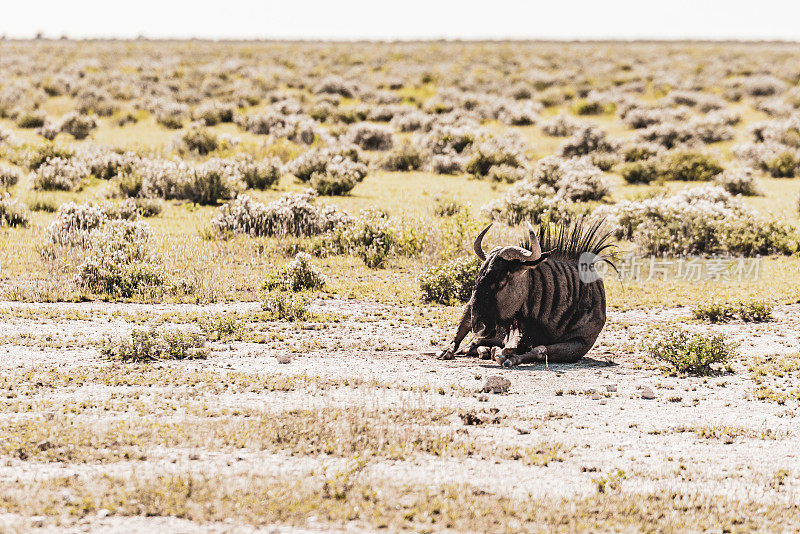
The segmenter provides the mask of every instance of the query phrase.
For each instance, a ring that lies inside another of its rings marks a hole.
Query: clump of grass
[[[679,374],[705,376],[713,374],[719,365],[726,364],[735,353],[735,346],[726,342],[723,335],[711,336],[695,334],[682,330],[676,330],[666,334],[648,349],[649,355],[657,360],[669,363]]]
[[[295,322],[309,319],[312,315],[308,308],[309,300],[305,295],[287,291],[276,290],[267,292],[262,303],[262,309],[270,319],[274,320]]]
[[[9,226],[13,227],[18,226],[24,227],[28,225],[30,219],[25,205],[17,199],[12,197],[7,192],[0,197],[0,227],[5,226]]]
[[[321,288],[325,285],[326,277],[311,262],[311,255],[300,251],[291,262],[271,273],[263,283],[263,289],[271,290],[298,291]]]
[[[101,354],[109,358],[135,362],[146,362],[167,359],[203,359],[208,357],[210,351],[205,346],[206,340],[202,335],[196,332],[186,332],[178,330],[165,330],[159,331],[155,329],[145,330],[134,329],[131,333],[130,338],[112,339],[106,339],[101,348]]]
[[[706,304],[702,304],[695,306],[692,310],[693,319],[707,321],[713,323],[727,322],[735,317],[735,307],[729,304],[714,302]]]
[[[204,334],[209,340],[222,341],[227,341],[240,340],[244,334],[245,328],[245,323],[234,313],[229,313],[225,314],[213,315],[203,318],[199,323]]]
[[[439,217],[451,217],[464,211],[468,207],[462,202],[455,199],[448,199],[436,198],[434,202],[434,214]],[[800,202],[797,207],[800,211]]]
[[[772,319],[773,304],[762,301],[752,301],[750,302],[741,302],[735,305],[731,304],[715,302],[698,305],[692,309],[692,314],[695,320],[701,320],[713,323],[719,323],[726,322],[738,318],[746,322],[766,322]]]
[[[424,301],[450,305],[460,302],[466,302],[470,297],[475,286],[477,274],[480,262],[477,258],[460,258],[429,268],[419,276],[419,285],[422,292],[422,296]]]
[[[766,322],[772,320],[773,304],[762,301],[751,301],[753,302],[741,303],[739,305],[737,311],[741,319],[746,322]]]

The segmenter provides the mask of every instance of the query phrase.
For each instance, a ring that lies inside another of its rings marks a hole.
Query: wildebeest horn
[[[486,256],[482,248],[482,242],[483,238],[490,228],[493,223],[489,223],[477,236],[473,244],[473,247],[476,254],[481,260],[485,260]]]
[[[527,225],[529,232],[531,248],[531,251],[537,260],[542,255],[542,251],[538,240],[537,233],[529,221],[527,221]]]
[[[499,253],[500,257],[507,260],[515,260],[523,262],[530,262],[535,261],[541,258],[542,254],[540,250],[537,252],[529,251],[521,247],[513,246],[509,246],[503,248]],[[538,249],[538,242],[537,247]]]

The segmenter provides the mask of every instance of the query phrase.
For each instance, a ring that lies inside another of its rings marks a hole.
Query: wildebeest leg
[[[504,360],[509,357],[516,354],[519,350],[519,347],[523,340],[522,330],[516,328],[509,329],[509,331],[504,344],[501,344],[492,348],[489,357],[484,359],[494,359],[499,361],[500,357]]]
[[[524,363],[537,362],[560,363],[574,363],[580,360],[592,347],[594,340],[590,342],[583,339],[576,339],[569,341],[545,346],[541,345],[533,348],[530,352],[521,355],[511,356],[503,359],[502,361],[498,360],[503,366],[508,367]]]
[[[436,358],[448,360],[454,358],[460,344],[466,336],[471,331],[471,304],[467,304],[465,308],[454,338],[450,345],[441,350]]]

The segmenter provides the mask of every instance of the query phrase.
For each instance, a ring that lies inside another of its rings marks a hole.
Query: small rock
[[[601,399],[601,395],[598,393],[594,393],[591,395],[591,399],[594,400],[599,400]]]
[[[41,451],[45,451],[50,449],[54,447],[53,446],[52,443],[46,440],[40,442],[36,444],[37,449]]]
[[[291,356],[287,354],[282,354],[278,356],[277,357],[277,362],[280,364],[289,364],[291,361]]]
[[[616,392],[617,390],[617,385],[615,384],[609,384],[605,385],[606,390],[610,393]]]
[[[97,516],[99,518],[104,518],[110,515],[110,511],[107,509],[100,509],[99,511],[98,509]]]
[[[516,427],[515,428],[520,435],[526,435],[530,434],[530,429],[523,427],[518,427],[520,426]]]
[[[603,405],[607,404],[607,403],[606,399],[604,399],[600,401],[600,404]]]
[[[40,528],[44,526],[45,521],[45,517],[43,516],[32,516],[31,519],[31,526],[35,528]]]
[[[482,392],[500,394],[508,392],[511,384],[510,380],[498,375],[494,375],[487,378],[487,379],[481,390]]]
[[[591,395],[596,393],[596,389],[594,388],[590,388],[586,390],[585,393]]]
[[[641,398],[644,399],[648,400],[655,399],[656,397],[655,393],[653,391],[650,387],[643,387],[641,393]]]
[[[477,396],[477,400],[480,402],[488,402],[489,398],[488,395],[484,394],[481,394]]]

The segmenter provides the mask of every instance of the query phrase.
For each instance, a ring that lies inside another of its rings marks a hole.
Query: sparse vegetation
[[[735,347],[721,335],[713,336],[705,336],[701,334],[694,334],[687,331],[678,329],[666,334],[648,348],[649,355],[656,360],[667,363],[679,373],[703,376],[712,374],[728,362],[735,353]]]

